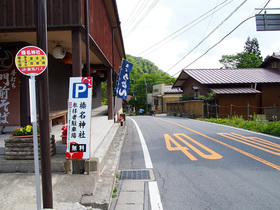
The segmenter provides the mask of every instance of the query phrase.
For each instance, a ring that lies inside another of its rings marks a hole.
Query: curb
[[[94,208],[105,209],[109,209],[111,202],[113,189],[115,184],[116,176],[116,172],[118,168],[121,151],[123,144],[127,128],[124,125],[123,127],[119,127],[113,139],[110,147],[108,151],[107,152],[107,156],[104,161],[104,168],[100,171],[99,178],[96,184],[94,191],[92,195],[83,197],[80,203],[85,206],[90,206]]]

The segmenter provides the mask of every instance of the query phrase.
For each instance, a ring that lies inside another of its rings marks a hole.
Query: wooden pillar
[[[47,208],[52,209],[53,207],[52,178],[51,157],[50,135],[49,122],[49,108],[50,110],[49,101],[49,79],[48,68],[46,68],[45,71],[36,78],[37,84],[38,93],[39,111],[40,138],[41,156],[41,164],[42,184],[42,188],[43,208]],[[48,56],[47,35],[47,4],[46,0],[38,0],[37,3],[37,46],[40,47]]]
[[[72,77],[81,77],[82,75],[82,66],[81,68],[82,60],[81,41],[81,32],[78,30],[72,30]],[[83,173],[84,167],[84,161],[79,159],[74,159],[70,162],[72,162],[72,173],[74,174],[78,174]]]
[[[108,120],[112,120],[113,118],[113,105],[114,107],[113,101],[113,97],[112,80],[112,73],[113,69],[111,68],[110,67],[107,71],[107,88],[108,104]]]
[[[82,60],[81,43],[81,32],[78,30],[73,30],[72,33],[72,77],[81,77],[82,75],[82,66],[81,68]]]

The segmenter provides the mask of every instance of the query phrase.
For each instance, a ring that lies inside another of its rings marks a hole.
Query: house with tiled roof
[[[266,114],[267,118],[272,118],[273,115],[280,115],[279,111],[280,103],[280,57],[272,56],[265,61],[259,68],[229,69],[183,69],[173,86],[173,88],[182,88],[184,97],[188,96],[190,99],[195,100],[199,98],[199,95],[207,96],[211,92],[215,92],[216,94],[214,103],[218,105],[218,114],[222,117],[226,117],[231,114],[242,115],[246,117],[255,113],[258,114]]]
[[[172,88],[172,85],[171,85],[158,84],[153,86],[153,91],[152,95],[153,99],[151,106],[152,110],[156,112],[157,113],[166,113],[167,111],[166,103],[173,101],[178,101],[182,96],[183,91],[179,88]]]

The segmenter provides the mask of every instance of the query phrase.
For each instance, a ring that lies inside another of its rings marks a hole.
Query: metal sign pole
[[[36,190],[37,208],[39,210],[41,210],[41,198],[40,179],[39,165],[38,150],[38,142],[37,125],[37,121],[36,98],[36,93],[35,76],[31,76],[31,77],[29,80],[30,101],[30,107],[31,119],[33,130],[33,140],[34,160],[35,175],[36,183]]]

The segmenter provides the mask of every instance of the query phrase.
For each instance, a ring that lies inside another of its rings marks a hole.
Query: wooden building
[[[183,91],[179,88],[173,88],[172,90],[172,85],[171,85],[158,84],[153,86],[153,91],[152,95],[153,99],[151,106],[151,109],[157,113],[167,113],[167,103],[170,102],[175,101],[179,101],[180,97],[182,97],[182,93]]]
[[[197,100],[200,94],[207,96],[211,91],[216,93],[215,101],[213,103],[218,105],[218,113],[220,117],[226,117],[230,115],[241,115],[245,117],[255,114],[265,114],[268,120],[275,116],[280,117],[280,56],[273,56],[266,60],[259,68],[245,69],[183,69],[173,86],[174,87],[180,87],[183,91],[183,95],[191,100]]]
[[[49,98],[50,112],[56,112],[67,109],[67,103],[69,83],[69,77],[89,76],[93,77],[93,108],[101,106],[101,81],[107,82],[108,102],[108,119],[113,119],[115,108],[121,109],[121,100],[113,99],[113,89],[118,72],[119,67],[125,54],[117,7],[116,0],[100,0],[88,1],[88,8],[86,8],[85,0],[47,0],[47,31]],[[0,122],[0,126],[23,126],[30,123],[29,104],[28,77],[21,74],[15,69],[14,58],[18,50],[25,46],[32,45],[37,46],[36,34],[37,30],[37,0],[32,0],[10,1],[4,0],[0,0],[0,85],[1,89]],[[87,36],[89,39],[90,75],[86,70],[86,44]],[[60,54],[64,54],[63,50],[67,53],[63,59],[58,58]],[[57,46],[60,51],[53,51]],[[88,17],[88,31],[86,22]]]

